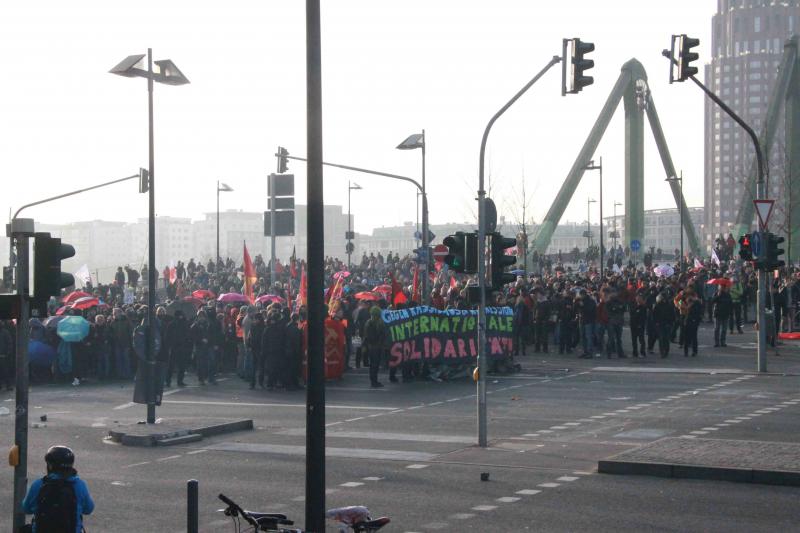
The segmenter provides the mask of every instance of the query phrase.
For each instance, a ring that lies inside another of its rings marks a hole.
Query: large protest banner
[[[477,310],[440,310],[425,305],[412,308],[382,311],[382,318],[389,330],[390,346],[390,366],[395,367],[405,361],[425,361],[433,363],[461,364],[474,362],[477,355]],[[512,332],[513,310],[509,307],[486,307],[488,355],[493,358],[503,358],[511,353],[513,344]]]

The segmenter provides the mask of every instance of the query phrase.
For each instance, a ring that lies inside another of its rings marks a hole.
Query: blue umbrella
[[[518,269],[510,271],[510,273],[517,276],[524,275],[526,274],[526,271],[521,269]]]
[[[28,351],[29,362],[33,365],[38,366],[48,366],[52,364],[56,357],[56,350],[51,346],[43,342],[33,340],[29,342]]]
[[[66,342],[79,342],[82,340],[89,334],[90,326],[89,322],[81,316],[69,316],[59,322],[57,328],[57,335]]]

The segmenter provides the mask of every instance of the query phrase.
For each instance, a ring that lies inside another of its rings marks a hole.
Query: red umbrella
[[[714,285],[725,286],[729,287],[732,285],[732,281],[730,279],[726,278],[715,278],[708,281],[707,284]]]
[[[339,271],[335,273],[332,275],[333,279],[337,279],[349,277],[351,273],[347,271]]]
[[[360,292],[355,294],[355,298],[358,300],[369,301],[378,301],[384,298],[383,296],[369,291]]]
[[[183,302],[187,302],[192,304],[196,307],[201,307],[204,303],[203,299],[193,296],[187,296],[183,298],[182,299]]]
[[[60,316],[64,314],[69,308],[69,306],[63,306],[59,308],[55,313],[56,316]]]
[[[392,286],[387,284],[383,284],[385,285],[379,285],[374,288],[373,291],[379,292],[390,295],[392,292]]]
[[[88,309],[99,305],[100,301],[97,297],[88,296],[86,297],[78,298],[72,302],[71,306],[73,309],[82,310]]]
[[[273,303],[278,302],[276,303],[285,304],[285,299],[277,295],[269,294],[265,294],[256,298],[255,302],[259,304],[266,304]]]
[[[215,293],[209,290],[205,289],[199,289],[192,292],[192,296],[198,299],[203,300],[208,299],[212,299],[216,298]]]
[[[92,295],[83,291],[74,291],[66,296],[63,300],[63,304],[70,304],[77,300],[81,298],[88,297],[92,296]]]
[[[218,302],[225,303],[249,303],[249,299],[242,294],[238,293],[225,293],[220,295],[217,299]]]

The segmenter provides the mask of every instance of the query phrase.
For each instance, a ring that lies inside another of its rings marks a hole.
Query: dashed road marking
[[[344,482],[346,483],[342,483],[338,486],[352,488],[362,486],[365,484],[362,482]]]
[[[498,508],[496,507],[498,506],[490,505],[478,505],[473,507],[470,509],[477,511],[491,511]]]
[[[547,488],[554,488],[560,486],[560,484],[558,483],[546,482],[548,483],[542,483],[537,485],[538,487]]]
[[[408,469],[423,469],[428,467],[431,465],[425,464],[412,464],[405,467]]]
[[[171,456],[164,457],[162,458],[156,459],[157,462],[161,462],[179,458],[183,456],[179,455],[173,455]]]
[[[457,514],[450,515],[448,518],[452,520],[466,520],[475,517],[476,515],[472,513],[455,513]]]
[[[529,489],[524,489],[516,492],[516,494],[525,495],[533,495],[538,494],[542,492],[541,490]]]
[[[556,479],[559,481],[571,482],[576,480],[580,478],[572,476],[571,476],[562,476]]]
[[[128,468],[145,465],[151,463],[151,461],[143,461],[145,462],[136,463],[124,466],[123,468]]]
[[[497,502],[506,503],[513,503],[518,501],[522,498],[516,497],[501,497],[496,499]]]

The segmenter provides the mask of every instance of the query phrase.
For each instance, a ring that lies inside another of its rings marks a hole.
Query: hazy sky
[[[479,144],[488,119],[561,49],[562,37],[579,37],[595,43],[595,83],[577,95],[560,96],[560,66],[555,67],[497,122],[489,139],[487,169],[500,214],[514,221],[520,216],[523,178],[530,201],[531,217],[538,222],[545,215],[626,60],[635,57],[644,64],[676,167],[683,170],[688,205],[703,206],[703,94],[690,84],[668,84],[668,63],[660,54],[674,32],[700,37],[701,63],[708,61],[713,0],[658,2],[651,0],[503,0],[483,1],[461,0],[323,0],[322,24],[324,159],[419,178],[421,153],[394,150],[407,135],[426,129],[431,223],[474,220]],[[222,207],[258,211],[266,209],[266,175],[275,170],[274,152],[279,144],[297,156],[305,153],[305,3],[300,0],[229,2],[138,1],[134,3],[47,0],[35,2],[4,2],[0,10],[0,47],[4,52],[0,90],[0,169],[5,190],[0,199],[2,212],[42,197],[129,175],[147,165],[147,96],[145,79],[126,79],[106,72],[123,58],[153,47],[155,59],[171,58],[192,82],[182,87],[156,86],[155,119],[157,214],[197,218],[215,209],[215,185],[218,178],[236,189],[222,196]],[[325,169],[325,202],[346,205],[348,178],[365,188],[352,194],[357,232],[415,220],[415,191],[409,184],[333,169]],[[146,195],[139,195],[133,182],[29,210],[26,215],[44,222],[58,223],[89,219],[134,220],[147,215]],[[624,196],[624,126],[621,106],[595,156],[604,156],[605,214]],[[673,207],[654,143],[647,137],[645,208]],[[587,196],[598,197],[596,172],[586,174],[563,219],[585,221]],[[298,203],[305,202],[305,165],[292,161],[289,168],[297,175]],[[597,221],[597,204],[592,205],[592,220]]]

